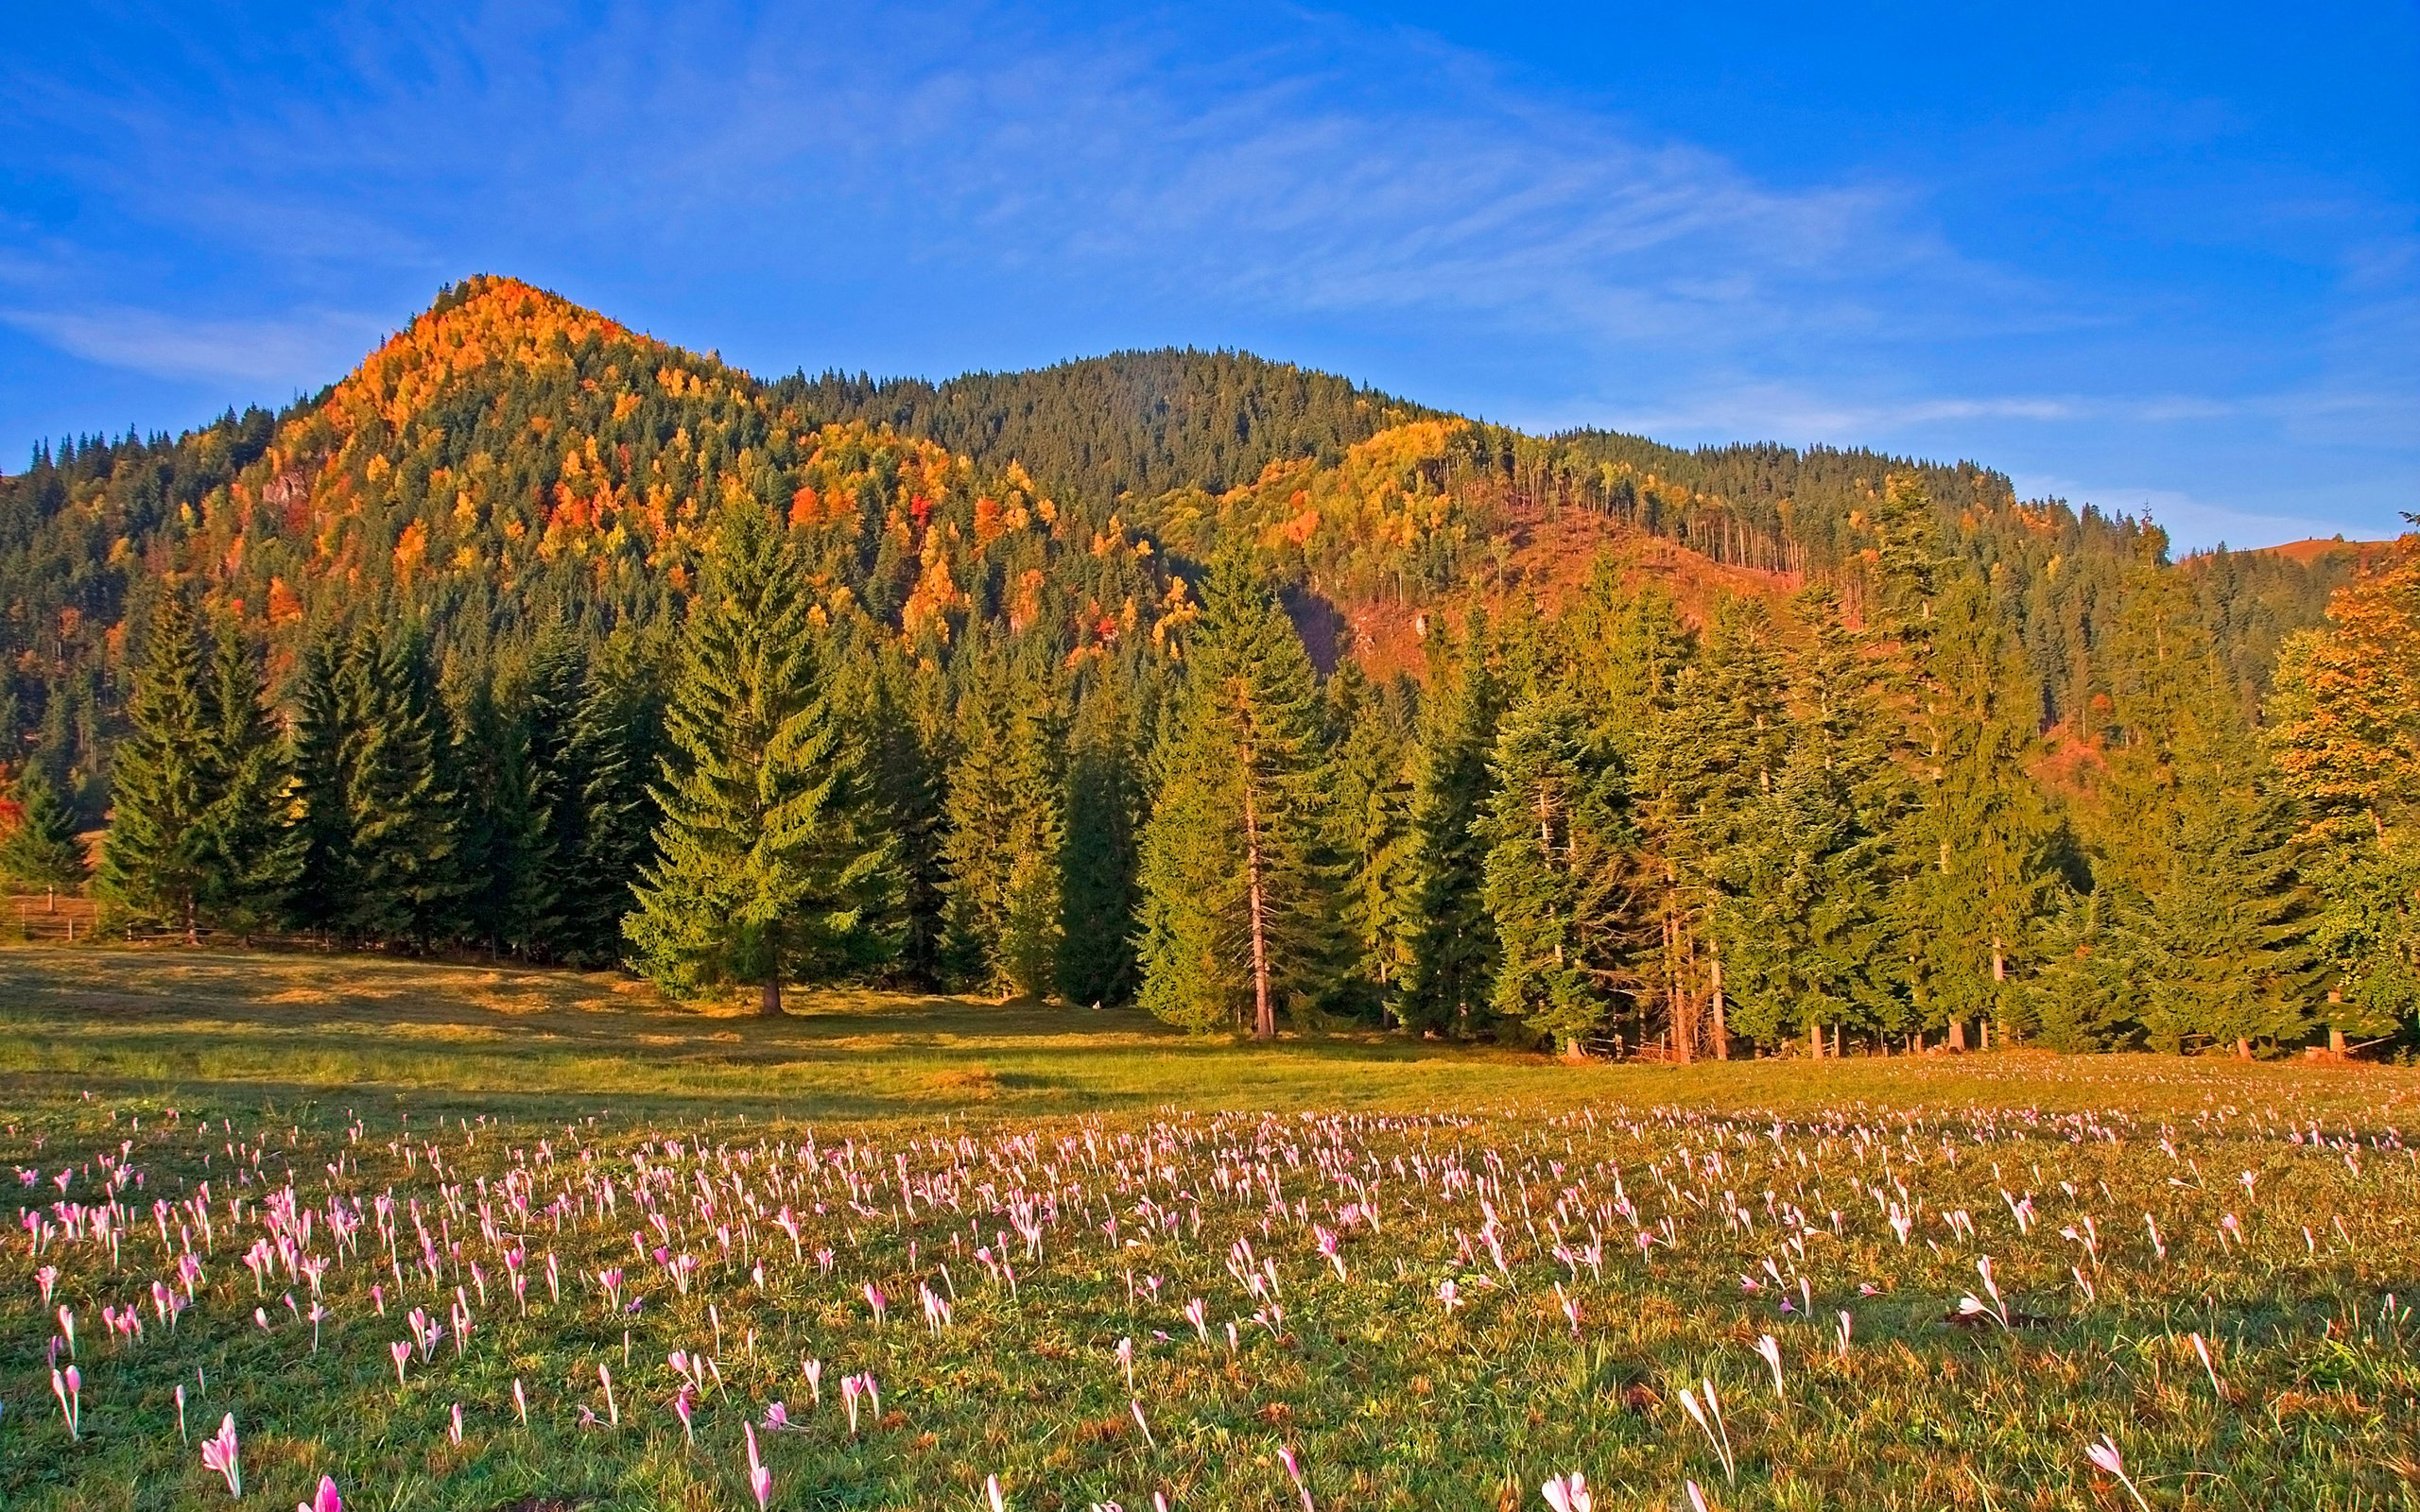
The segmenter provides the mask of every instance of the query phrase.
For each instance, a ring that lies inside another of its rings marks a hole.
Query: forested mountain
[[[302,934],[356,945],[636,966],[681,991],[851,975],[1146,1004],[1195,1027],[1334,1014],[1432,1030],[1685,1055],[1841,1036],[1884,1043],[1983,1025],[2067,1043],[2289,1044],[2410,963],[2409,894],[2347,892],[2399,872],[2401,809],[2377,823],[2378,855],[2350,856],[2260,725],[2264,699],[2308,724],[2333,708],[2307,684],[2329,596],[2379,592],[2358,552],[2215,553],[2172,565],[2155,527],[2014,495],[2000,473],[1862,453],[1761,446],[1679,451],[1604,432],[1531,438],[1239,352],[1145,352],[940,383],[800,375],[769,384],[507,279],[458,284],[348,377],[280,416],[254,410],[182,437],[65,442],[0,483],[0,626],[10,670],[0,710],[28,813],[41,805],[55,871],[63,815],[111,823],[101,886],[122,928]]]

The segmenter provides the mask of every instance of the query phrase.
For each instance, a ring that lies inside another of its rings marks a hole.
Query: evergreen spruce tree
[[[1407,1027],[1473,1033],[1482,1022],[1493,993],[1498,946],[1484,898],[1487,843],[1478,825],[1493,797],[1490,765],[1504,701],[1484,621],[1475,610],[1451,672],[1434,679],[1423,716],[1411,805],[1413,902],[1403,919],[1409,934],[1397,1016]]]
[[[19,811],[18,821],[0,841],[0,875],[26,885],[44,888],[75,888],[84,884],[90,868],[74,815],[38,763],[28,762],[14,783],[13,796]]]
[[[1679,1059],[1691,1060],[1702,1047],[1726,1058],[1730,1049],[1725,956],[1734,942],[1722,922],[1733,915],[1720,907],[1730,879],[1722,863],[1754,803],[1771,791],[1787,740],[1784,677],[1771,615],[1754,601],[1731,600],[1720,608],[1691,661],[1673,677],[1667,705],[1636,743],[1640,819],[1664,876],[1660,993],[1667,1006],[1668,1043]]]
[[[518,926],[529,881],[523,861],[531,820],[526,720],[510,706],[519,703],[518,691],[498,689],[498,678],[485,668],[460,673],[451,697],[454,769],[461,775],[456,797],[456,854],[461,875],[477,883],[465,891],[456,923],[464,942],[493,956],[514,948],[522,936]]]
[[[903,924],[897,968],[908,979],[935,987],[945,982],[949,892],[947,765],[952,744],[945,724],[946,694],[939,671],[890,644],[868,651],[870,679],[863,737],[876,799],[896,845]]]
[[[1564,656],[1575,696],[1590,720],[1589,740],[1618,763],[1629,797],[1629,816],[1638,833],[1648,906],[1653,911],[1652,969],[1638,984],[1617,1026],[1628,1044],[1644,1047],[1658,1036],[1685,1055],[1697,1042],[1686,909],[1680,881],[1691,812],[1683,785],[1687,774],[1673,735],[1684,679],[1696,657],[1697,644],[1670,597],[1655,587],[1634,592],[1624,585],[1617,562],[1607,557],[1596,563],[1588,590],[1563,620]]]
[[[1979,576],[1962,574],[1943,592],[1925,644],[1913,763],[1921,776],[1922,811],[1911,817],[1909,909],[1921,948],[1920,973],[1926,1028],[1948,1027],[1951,1046],[1963,1049],[1965,1025],[1978,1018],[1997,1023],[2005,1036],[2020,1029],[2024,1000],[2014,986],[2011,969],[2030,959],[2030,936],[2052,878],[2047,860],[2050,818],[2027,766],[2038,747],[2039,695],[2003,615]]]
[[[428,668],[424,642],[416,627],[381,632],[365,619],[348,644],[337,682],[349,894],[342,899],[335,920],[338,933],[356,942],[426,949],[452,936],[465,885],[458,852],[459,808],[447,760],[453,734]]]
[[[514,863],[507,939],[518,953],[542,959],[562,958],[567,904],[585,868],[586,843],[584,793],[589,778],[578,760],[585,751],[575,742],[575,728],[585,702],[589,668],[583,649],[561,626],[542,633],[531,658],[519,727],[519,827],[512,849]]]
[[[354,860],[353,820],[349,793],[350,765],[344,692],[345,638],[335,627],[323,627],[304,644],[291,685],[293,709],[289,731],[289,759],[300,815],[294,827],[297,841],[296,876],[285,905],[288,919],[297,929],[335,935],[352,886]]]
[[[2160,1049],[2216,1043],[2248,1056],[2258,1043],[2289,1043],[2308,1027],[2314,989],[2308,898],[2290,798],[2280,792],[2186,585],[2169,573],[2140,570],[2108,652],[2112,674],[2112,745],[2090,808],[2110,891],[2108,922],[2129,940],[2130,988],[2146,1037]]]
[[[661,818],[652,785],[665,755],[665,696],[660,658],[652,642],[634,633],[615,632],[596,659],[573,724],[566,770],[579,778],[577,862],[562,880],[561,955],[575,966],[600,967],[616,963],[624,953],[623,919],[635,905],[635,886],[657,854],[654,836]]]
[[[1624,996],[1635,996],[1643,967],[1651,974],[1653,920],[1640,899],[1643,878],[1620,773],[1607,752],[1591,748],[1578,707],[1556,689],[1517,702],[1503,718],[1493,760],[1495,790],[1479,829],[1488,842],[1483,897],[1499,943],[1500,962],[1492,992],[1492,1009],[1575,1058],[1611,1022]]]
[[[1328,720],[1333,756],[1328,782],[1336,832],[1331,849],[1341,864],[1341,930],[1352,959],[1347,974],[1347,997],[1355,1011],[1387,1019],[1409,965],[1410,919],[1414,893],[1412,806],[1417,703],[1408,680],[1392,686],[1374,686],[1348,662],[1328,681]]]
[[[1219,557],[1204,582],[1202,618],[1187,649],[1188,666],[1171,729],[1159,752],[1158,797],[1140,847],[1142,1004],[1157,1017],[1201,1032],[1246,1022],[1256,1040],[1273,1037],[1280,1002],[1309,1003],[1324,994],[1331,953],[1329,880],[1320,866],[1322,760],[1313,670],[1300,638],[1255,563],[1238,552]]]
[[[806,584],[794,547],[756,506],[727,507],[683,627],[681,667],[666,723],[674,753],[664,763],[657,861],[642,873],[637,909],[624,920],[636,963],[669,992],[687,996],[726,984],[755,982],[764,1014],[780,1015],[786,980],[830,981],[877,966],[896,954],[898,932],[874,926],[897,913],[895,861],[847,722],[834,706],[817,653]]]
[[[2136,1013],[2130,1000],[2129,982],[2136,973],[2124,955],[2128,941],[2102,920],[2103,902],[2113,893],[2106,888],[2081,892],[2064,889],[2055,894],[2044,927],[2042,963],[2024,982],[2030,1021],[2042,1045],[2054,1050],[2075,1054],[2117,1048],[2130,1040]]]
[[[960,754],[949,773],[947,841],[949,954],[969,980],[1008,996],[1040,998],[1054,987],[1063,919],[1061,778],[1047,719],[1049,699],[1046,691],[1001,666],[978,666],[961,705]]]
[[[208,704],[200,636],[181,588],[164,586],[152,608],[127,712],[129,732],[116,750],[112,770],[113,811],[101,859],[97,884],[113,915],[131,928],[149,924],[198,938],[201,903],[209,889],[209,809],[218,783],[211,757],[216,732]]]
[[[288,765],[285,739],[268,705],[265,672],[240,624],[231,619],[218,626],[213,658],[211,709],[216,722],[209,754],[214,782],[204,816],[204,866],[197,908],[213,926],[247,938],[277,925],[285,916],[289,895],[301,868],[302,838],[296,825],[299,806],[295,781]]]
[[[2239,1054],[2295,1041],[2309,1029],[2313,982],[2308,898],[2301,881],[2290,805],[2257,789],[2200,793],[2187,802],[2173,832],[2167,874],[2135,910],[2128,923],[2144,1029],[2153,1046],[2172,1052],[2191,1044],[2234,1047]]]
[[[1064,790],[1059,989],[1068,1004],[1123,1003],[1135,994],[1138,974],[1132,926],[1135,915],[1138,829],[1142,798],[1138,777],[1140,743],[1135,700],[1123,677],[1112,672],[1079,701],[1069,735]]]

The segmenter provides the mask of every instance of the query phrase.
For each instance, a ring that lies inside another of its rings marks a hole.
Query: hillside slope
[[[1568,595],[1608,552],[1634,580],[1662,582],[1693,616],[1735,592],[1779,595],[1812,573],[1857,595],[1865,511],[1892,474],[1921,480],[1953,547],[1988,572],[2039,681],[2045,722],[2083,719],[2093,695],[2095,644],[2126,573],[2162,559],[2164,539],[2136,523],[2016,498],[2003,474],[1866,453],[1759,446],[1680,451],[1598,431],[1543,438],[1443,415],[1326,374],[1235,352],[1134,352],[938,383],[797,376],[768,383],[513,280],[481,277],[456,285],[337,384],[278,416],[255,409],[183,436],[68,442],[0,484],[0,738],[80,779],[94,805],[123,676],[126,625],[164,579],[200,583],[207,604],[266,640],[280,669],[314,627],[368,609],[425,623],[440,657],[510,658],[552,622],[603,630],[662,623],[680,604],[714,510],[743,497],[778,508],[813,541],[828,612],[856,614],[906,646],[942,644],[977,627],[1049,627],[1060,656],[1104,656],[1151,643],[1187,612],[1183,578],[1230,532],[1248,532],[1281,565],[1312,635],[1380,670],[1419,670],[1422,626],[1470,602]],[[2311,620],[2354,557],[2286,552],[2187,562],[2250,698],[2284,632]]]

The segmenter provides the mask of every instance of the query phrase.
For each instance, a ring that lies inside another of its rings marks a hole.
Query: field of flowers
[[[2420,1507],[2420,1156],[2400,1136],[2420,1084],[2409,1072],[2282,1071],[2245,1080],[2150,1070],[2129,1096],[2123,1062],[1979,1057],[1955,1085],[1930,1065],[1726,1067],[1720,1083],[1532,1068],[1559,1094],[1454,1108],[1003,1111],[972,1071],[959,1103],[843,1121],[723,1111],[631,1094],[568,1112],[558,1089],[454,1096],[16,1072],[0,1084],[0,1167],[19,1210],[0,1255],[0,1506],[22,1507],[756,1508],[2063,1507]]]

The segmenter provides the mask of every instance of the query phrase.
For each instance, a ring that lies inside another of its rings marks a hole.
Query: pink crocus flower
[[[744,1425],[749,1467],[749,1484],[762,1512],[769,1506],[772,1489],[771,1473],[762,1462],[752,1425]]]
[[[2121,1454],[2110,1437],[2105,1433],[2100,1441],[2086,1446],[2087,1456],[2096,1467],[2117,1478],[2124,1486],[2143,1512],[2149,1512],[2148,1503],[2124,1469]]]
[[[1576,1471],[1566,1476],[1548,1479],[1542,1487],[1542,1496],[1554,1512],[1593,1512],[1593,1502],[1582,1473]]]
[[[231,1411],[223,1417],[221,1425],[214,1438],[204,1441],[200,1448],[200,1456],[206,1469],[220,1473],[226,1481],[232,1497],[240,1499],[242,1495],[238,1435],[233,1417]]]
[[[297,1503],[296,1512],[343,1512],[343,1504],[336,1484],[332,1477],[323,1475],[320,1479],[315,1495],[310,1503]]]
[[[1316,1512],[1314,1503],[1302,1473],[1296,1454],[1291,1446],[1280,1446],[1279,1454],[1282,1462],[1299,1493],[1305,1512]]]
[[[1783,1365],[1780,1346],[1776,1338],[1770,1333],[1760,1335],[1754,1347],[1756,1353],[1766,1361],[1772,1374],[1777,1399],[1785,1400]]]
[[[71,1365],[62,1372],[54,1368],[52,1375],[54,1393],[60,1404],[63,1418],[73,1441],[80,1438],[80,1374],[77,1366]]]

